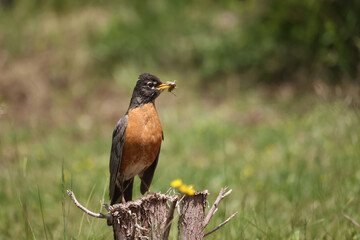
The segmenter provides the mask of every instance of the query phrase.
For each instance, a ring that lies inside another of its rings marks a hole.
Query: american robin
[[[152,74],[146,73],[142,73],[139,77],[133,92],[129,107],[125,115],[118,122],[113,132],[111,152],[109,168],[110,172],[110,183],[109,190],[111,205],[115,204],[120,198],[123,202],[132,200],[132,193],[134,177],[138,175],[141,180],[140,190],[142,194],[148,191],[158,162],[161,144],[164,137],[162,127],[155,106],[155,99],[160,95],[163,90],[168,89],[169,91],[174,88],[174,83],[163,83],[159,78]]]

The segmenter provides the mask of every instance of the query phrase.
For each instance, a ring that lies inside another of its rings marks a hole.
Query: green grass
[[[360,153],[359,142],[360,124],[359,111],[338,100],[327,102],[311,97],[300,98],[287,104],[280,100],[269,100],[252,91],[214,103],[199,96],[185,97],[186,87],[177,89],[177,97],[163,93],[158,102],[158,109],[163,125],[165,137],[159,163],[151,190],[166,192],[174,178],[181,178],[186,184],[194,184],[197,190],[210,189],[209,203],[214,201],[221,187],[228,186],[234,192],[225,199],[207,229],[211,230],[235,211],[239,212],[238,216],[217,232],[210,239],[286,239],[293,235],[303,239],[359,239],[360,232],[342,216],[343,212],[358,220],[360,185]],[[82,129],[75,123],[50,127],[44,125],[33,128],[15,127],[10,119],[6,118],[1,121],[1,132],[0,205],[0,239],[96,239],[112,239],[112,229],[106,226],[106,221],[87,217],[71,203],[64,190],[72,187],[79,201],[94,211],[102,211],[101,202],[107,202],[108,166],[111,136],[111,130],[115,122],[96,122],[90,130]],[[136,198],[140,197],[137,180],[134,191]],[[176,236],[176,228],[172,228],[172,236]],[[125,108],[119,110],[119,116],[125,112]]]
[[[165,135],[159,163],[151,190],[164,192],[168,190],[173,179],[180,178],[187,184],[194,184],[197,190],[209,189],[209,204],[213,202],[222,187],[227,186],[234,191],[225,199],[206,230],[211,230],[234,212],[240,212],[237,216],[208,239],[360,239],[360,231],[341,215],[347,214],[360,222],[360,146],[360,111],[348,104],[350,98],[358,99],[358,87],[350,88],[349,95],[338,86],[334,92],[337,97],[330,97],[331,89],[318,83],[314,93],[298,94],[305,89],[292,92],[294,76],[289,75],[290,91],[283,87],[274,94],[263,94],[273,89],[261,89],[250,83],[252,78],[237,75],[236,60],[230,61],[231,57],[248,59],[248,55],[235,52],[233,42],[238,40],[227,35],[238,34],[243,23],[235,21],[232,27],[238,30],[222,34],[207,27],[228,19],[227,6],[210,5],[214,12],[199,11],[204,3],[195,3],[199,7],[177,12],[177,6],[168,11],[160,5],[161,15],[142,9],[144,20],[131,22],[132,11],[122,7],[120,12],[128,12],[130,18],[118,14],[117,7],[92,4],[78,8],[65,1],[60,12],[47,10],[57,1],[53,1],[37,12],[28,11],[21,4],[13,11],[0,10],[0,25],[3,32],[0,41],[4,46],[0,51],[0,239],[112,239],[112,229],[106,226],[106,221],[87,217],[72,203],[66,193],[66,189],[72,189],[80,202],[93,211],[103,211],[102,203],[108,203],[108,167],[112,131],[118,119],[125,113],[137,75],[147,71],[157,74],[163,80],[177,80],[176,97],[165,92],[156,102]],[[111,49],[106,53],[113,54],[111,47],[126,52],[120,56],[124,62],[98,58],[104,46]],[[174,18],[165,19],[173,14],[184,17],[184,21],[178,21]],[[140,197],[137,179],[134,190],[135,198]],[[306,78],[307,87],[313,87],[313,77]],[[212,74],[219,71],[229,71],[223,76]],[[175,239],[176,229],[174,225],[170,235]],[[159,23],[162,27],[150,25],[146,22]],[[272,70],[275,66],[271,63],[265,69]],[[121,32],[112,32],[112,26]],[[271,62],[273,58],[260,58]],[[131,38],[122,38],[123,33]],[[99,40],[95,46],[92,40]]]

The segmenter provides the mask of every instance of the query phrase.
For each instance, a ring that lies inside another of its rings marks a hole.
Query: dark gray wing
[[[109,193],[111,202],[112,202],[116,201],[119,196],[116,196],[119,191],[118,187],[116,185],[116,180],[118,172],[119,167],[120,167],[125,137],[125,131],[127,126],[128,120],[128,115],[126,115],[120,119],[117,124],[113,132],[112,143],[110,161],[109,167],[110,173],[110,180]]]

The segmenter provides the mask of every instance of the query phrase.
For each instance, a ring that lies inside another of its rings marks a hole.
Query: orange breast
[[[139,107],[129,110],[128,115],[129,115],[127,127],[125,133],[125,139],[123,152],[119,171],[123,174],[126,180],[139,174],[146,170],[154,161],[159,151],[162,140],[162,127],[155,107],[153,103],[149,103]]]

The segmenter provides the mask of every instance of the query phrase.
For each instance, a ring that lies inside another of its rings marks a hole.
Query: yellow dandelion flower
[[[176,179],[171,182],[171,186],[175,188],[179,188],[182,184],[182,180],[180,179]]]
[[[184,184],[180,186],[179,189],[182,193],[187,193],[188,189],[188,186],[185,184]]]
[[[186,193],[191,196],[193,196],[195,193],[194,187],[195,186],[191,185],[190,186],[189,185]]]
[[[182,180],[180,179],[176,179],[171,182],[171,186],[178,189],[181,192],[191,196],[195,194],[194,185],[189,185],[183,184]]]
[[[193,185],[187,186],[189,185],[184,184],[182,185],[181,185],[179,189],[181,192],[191,196],[195,194],[195,189],[194,191]]]
[[[187,194],[191,196],[195,195],[195,190],[191,189],[189,189],[187,193]]]

